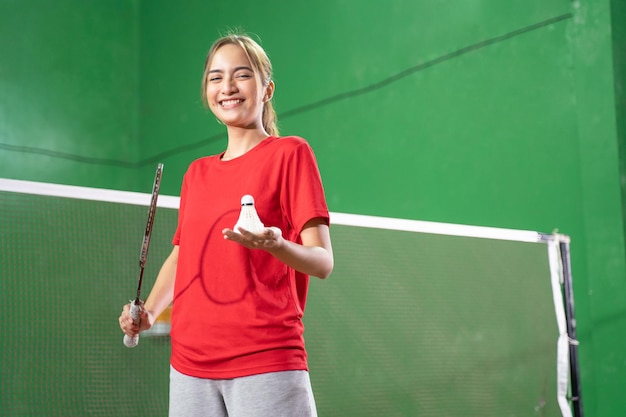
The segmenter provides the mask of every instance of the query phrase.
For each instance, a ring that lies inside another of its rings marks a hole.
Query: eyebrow
[[[241,70],[247,70],[251,72],[254,72],[253,69],[247,66],[239,66],[234,69],[234,72]],[[223,70],[219,69],[212,69],[214,70],[210,70],[209,73],[214,73],[223,72]]]

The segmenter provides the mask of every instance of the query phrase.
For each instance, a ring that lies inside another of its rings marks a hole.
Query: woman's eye
[[[218,76],[214,77],[210,77],[209,80],[211,82],[213,82],[221,80],[221,77],[217,77]]]
[[[237,78],[242,78],[244,79],[251,78],[251,75],[249,74],[239,74],[238,73]]]

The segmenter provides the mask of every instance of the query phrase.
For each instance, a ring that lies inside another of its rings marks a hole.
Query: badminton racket
[[[143,303],[140,298],[141,289],[144,272],[151,236],[152,228],[154,221],[163,168],[163,164],[159,163],[157,167],[153,186],[151,199],[145,231],[141,247],[139,262],[140,270],[137,289],[136,298],[131,300],[130,309],[130,315],[134,323],[138,326],[143,310]],[[123,341],[125,345],[130,348],[135,347],[139,341],[139,334],[132,337],[125,335]]]

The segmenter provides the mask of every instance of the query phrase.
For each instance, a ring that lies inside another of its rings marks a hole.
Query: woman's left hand
[[[222,231],[224,239],[233,241],[251,249],[262,249],[270,251],[280,248],[283,244],[284,240],[282,236],[282,231],[277,227],[266,227],[261,233],[252,233],[240,227],[238,227],[239,232],[236,232],[228,228],[223,229]]]

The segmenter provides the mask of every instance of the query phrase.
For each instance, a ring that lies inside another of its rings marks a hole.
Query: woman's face
[[[267,98],[267,95],[272,93],[262,84],[260,75],[256,74],[246,54],[240,46],[233,44],[225,44],[217,50],[211,60],[209,68],[206,94],[209,107],[216,117],[226,125],[231,127],[252,128],[262,127],[262,117],[263,105]]]

